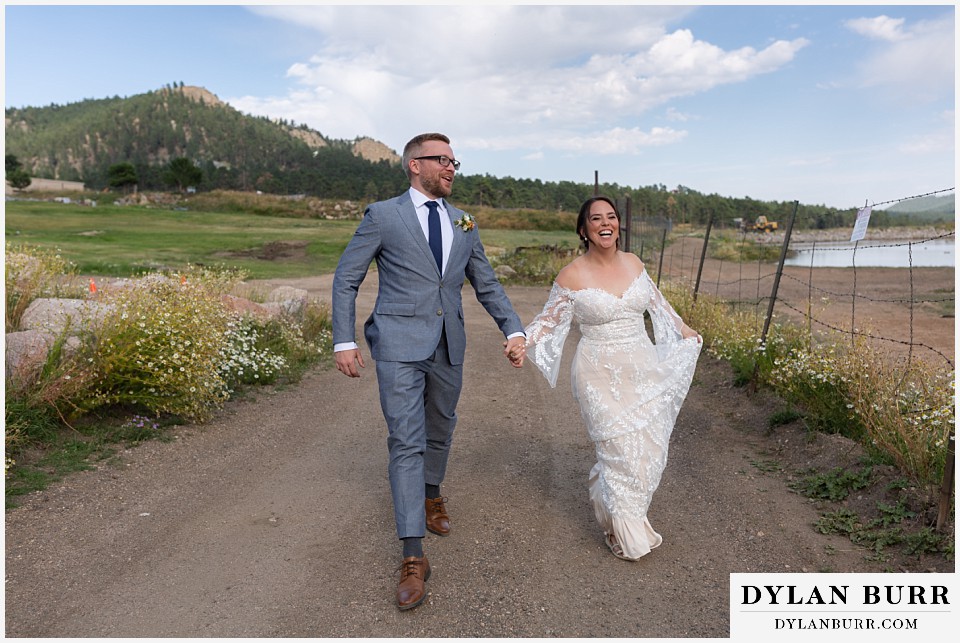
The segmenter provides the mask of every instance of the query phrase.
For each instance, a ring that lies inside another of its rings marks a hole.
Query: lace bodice
[[[619,297],[599,288],[571,290],[554,283],[542,312],[526,327],[527,343],[532,361],[544,375],[552,387],[556,386],[563,346],[574,319],[578,322],[584,342],[592,344],[621,344],[625,350],[632,343],[654,345],[646,331],[644,323],[644,312],[650,312],[658,354],[662,360],[670,346],[682,340],[681,330],[683,322],[644,270]]]

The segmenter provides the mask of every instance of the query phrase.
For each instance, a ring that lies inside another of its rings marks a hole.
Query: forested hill
[[[6,153],[14,155],[32,177],[84,181],[91,190],[106,187],[109,167],[119,163],[131,163],[136,168],[140,189],[165,189],[162,177],[165,166],[174,158],[187,157],[203,170],[203,189],[260,190],[279,193],[309,193],[343,195],[382,184],[391,192],[404,183],[397,153],[380,143],[363,137],[352,141],[332,140],[305,126],[246,115],[224,103],[206,89],[179,84],[125,98],[90,99],[70,104],[5,110]]]
[[[100,190],[111,186],[111,170],[124,163],[133,166],[133,181],[140,190],[170,189],[165,176],[172,161],[188,160],[202,172],[196,189],[257,190],[280,195],[303,194],[325,198],[369,201],[396,195],[408,187],[397,152],[372,139],[335,140],[303,125],[244,114],[224,103],[206,89],[176,83],[152,92],[121,98],[90,99],[71,104],[6,109],[6,152],[32,177],[85,182],[87,189]],[[771,202],[701,193],[684,186],[624,186],[606,183],[600,185],[600,193],[630,202],[634,216],[661,217],[675,223],[705,224],[711,215],[720,226],[729,226],[737,218],[752,220],[761,214],[783,225],[793,213],[793,202]],[[458,175],[455,200],[465,205],[574,211],[595,191],[593,183],[556,182],[485,175]],[[840,211],[821,205],[800,205],[796,225],[800,228],[832,228],[852,225],[856,209]],[[896,214],[894,210],[874,213],[872,226],[914,222],[914,214]],[[953,221],[952,196],[949,214],[939,211],[924,222]]]
[[[941,196],[932,195],[900,202],[886,208],[885,213],[896,215],[904,215],[918,221],[938,222],[943,221],[953,221],[955,214],[955,194]]]

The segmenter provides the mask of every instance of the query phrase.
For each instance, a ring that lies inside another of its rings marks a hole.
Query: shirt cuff
[[[334,345],[333,350],[335,352],[341,352],[347,350],[357,349],[358,345],[354,342],[349,342],[345,343],[339,343]]]

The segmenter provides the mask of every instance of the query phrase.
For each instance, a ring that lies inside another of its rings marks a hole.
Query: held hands
[[[364,362],[359,349],[355,348],[336,352],[334,356],[337,369],[349,377],[360,377],[360,373],[357,367],[364,368]]]
[[[504,342],[504,354],[515,368],[521,368],[524,362],[526,353],[525,338],[521,336],[517,336]]]

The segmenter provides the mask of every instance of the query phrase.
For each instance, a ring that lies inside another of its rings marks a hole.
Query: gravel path
[[[651,521],[665,539],[662,546],[636,564],[615,559],[605,548],[585,492],[593,455],[564,375],[552,390],[531,364],[518,372],[502,357],[500,332],[468,291],[464,293],[469,343],[457,433],[445,487],[453,528],[449,538],[427,537],[424,543],[433,568],[427,601],[412,612],[398,612],[394,602],[399,555],[386,476],[385,434],[372,362],[359,380],[350,380],[331,368],[318,369],[296,386],[249,394],[208,425],[179,427],[175,441],[149,443],[123,453],[120,465],[77,474],[44,492],[31,495],[6,516],[6,635],[14,637],[727,637],[729,630],[729,576],[730,572],[827,571],[883,571],[844,539],[815,533],[816,506],[789,490],[783,477],[760,466],[783,440],[764,434],[774,400],[732,388],[726,365],[704,355],[674,434],[667,468],[651,509]],[[544,288],[509,288],[508,293],[524,321],[538,312],[547,294]],[[283,280],[328,298],[330,276],[309,280]],[[363,319],[372,304],[375,275],[362,287],[358,318]],[[569,369],[572,339],[563,363]]]

